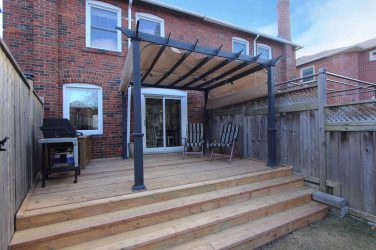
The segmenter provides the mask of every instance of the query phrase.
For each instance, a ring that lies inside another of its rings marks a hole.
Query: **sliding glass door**
[[[146,110],[145,115],[145,125],[146,129],[144,133],[145,133],[146,137],[146,148],[155,148],[164,147],[164,133],[163,129],[164,125],[163,112],[163,99],[157,98],[145,98],[145,106]]]
[[[143,106],[144,114],[144,149],[145,153],[153,153],[174,152],[182,150],[182,144],[183,132],[185,132],[186,120],[184,117],[183,113],[186,113],[186,105],[184,105],[184,98],[173,96],[167,96],[149,95],[145,94],[143,100],[144,108]]]

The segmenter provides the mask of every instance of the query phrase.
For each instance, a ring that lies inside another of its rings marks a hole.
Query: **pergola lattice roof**
[[[177,89],[188,90],[209,91],[222,86],[228,83],[235,84],[240,84],[246,82],[252,85],[262,84],[266,84],[266,72],[262,70],[269,66],[274,66],[279,58],[268,60],[263,59],[259,56],[248,56],[241,53],[242,51],[235,53],[222,50],[222,46],[216,49],[199,46],[198,41],[194,44],[176,40],[170,39],[170,36],[165,38],[123,28],[119,28],[127,37],[138,37],[141,41],[141,85],[147,87],[153,87]],[[127,57],[122,78],[120,90],[124,92],[132,81],[133,71],[133,59],[132,48],[130,48]],[[251,74],[259,74],[256,78]],[[263,79],[261,83],[255,80]]]

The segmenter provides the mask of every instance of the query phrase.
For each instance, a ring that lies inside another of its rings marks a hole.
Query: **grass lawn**
[[[353,249],[369,249],[376,250],[376,229],[361,221],[351,217],[341,218],[333,215],[329,215],[321,221],[312,224],[304,228],[291,233],[264,246],[259,248],[259,250],[292,250],[313,249],[317,250],[334,249],[342,250]]]

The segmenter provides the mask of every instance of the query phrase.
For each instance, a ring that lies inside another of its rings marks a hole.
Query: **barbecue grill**
[[[80,168],[78,162],[78,141],[77,137],[83,135],[81,132],[76,131],[68,119],[61,119],[55,118],[51,119],[44,119],[43,124],[40,128],[45,138],[38,141],[43,144],[43,156],[42,173],[42,187],[45,187],[45,181],[48,177],[49,174],[70,171],[75,171],[75,176],[74,183],[77,183],[77,177],[80,173]],[[71,157],[73,152],[73,158]]]
[[[68,119],[62,119],[54,118],[52,119],[44,119],[43,122],[43,126],[39,128],[41,129],[44,136],[44,138],[51,138],[70,137],[75,137],[83,135],[81,132],[77,132],[72,125]]]

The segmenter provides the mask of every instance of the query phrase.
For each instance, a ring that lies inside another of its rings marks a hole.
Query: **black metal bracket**
[[[6,149],[2,148],[5,144],[9,138],[9,137],[6,136],[3,140],[0,141],[0,151],[6,151]]]
[[[221,44],[217,50],[216,54],[218,55],[221,50],[223,46],[223,44]]]
[[[275,66],[279,61],[282,57],[282,55],[279,56],[270,60],[269,63],[270,66]]]
[[[241,51],[240,49],[240,51],[235,53],[236,58],[239,58],[244,50],[243,48]]]
[[[140,21],[138,20],[136,24],[136,36],[138,39],[139,35],[139,29]]]

